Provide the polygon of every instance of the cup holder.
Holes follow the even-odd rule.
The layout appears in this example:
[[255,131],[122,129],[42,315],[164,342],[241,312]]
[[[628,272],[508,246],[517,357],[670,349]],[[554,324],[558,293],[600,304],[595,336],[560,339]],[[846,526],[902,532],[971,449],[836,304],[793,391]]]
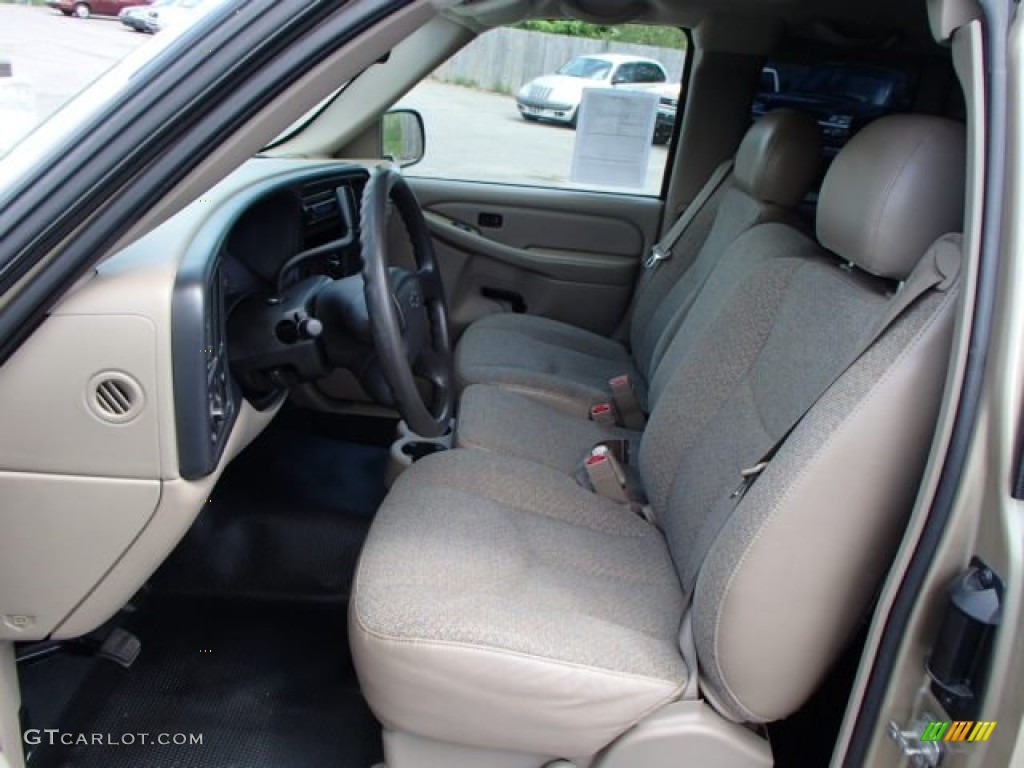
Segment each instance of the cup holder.
[[429,455],[447,450],[447,448],[444,444],[433,442],[416,442],[404,443],[401,447],[401,452],[415,462]]
[[454,446],[454,423],[450,424],[448,429],[442,436],[435,438],[429,438],[413,433],[403,421],[398,424],[397,438],[390,448],[388,468],[385,481],[388,487],[406,470],[415,463],[427,456],[447,450]]
[[[399,441],[410,439],[416,441],[420,436],[412,431],[404,420],[398,422],[397,431],[397,436]],[[449,443],[454,433],[454,419],[452,421],[440,438],[425,438],[424,442],[437,442],[439,441]]]

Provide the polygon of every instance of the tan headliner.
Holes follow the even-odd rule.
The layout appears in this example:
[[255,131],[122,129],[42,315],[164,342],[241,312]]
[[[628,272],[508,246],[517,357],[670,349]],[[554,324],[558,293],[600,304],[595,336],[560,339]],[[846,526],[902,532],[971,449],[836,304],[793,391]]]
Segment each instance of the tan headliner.
[[446,14],[477,31],[532,18],[574,18],[595,23],[620,23],[629,22],[673,25],[694,28],[710,16],[781,20],[791,35],[798,38],[821,39],[835,30],[850,38],[875,38],[899,32],[897,47],[915,49],[933,48],[934,42],[929,32],[925,0],[763,0],[468,0],[450,7]]

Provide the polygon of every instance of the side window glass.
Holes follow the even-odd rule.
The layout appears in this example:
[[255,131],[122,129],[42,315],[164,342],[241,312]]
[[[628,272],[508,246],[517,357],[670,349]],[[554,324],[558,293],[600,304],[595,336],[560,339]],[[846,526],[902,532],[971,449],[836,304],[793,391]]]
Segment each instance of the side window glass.
[[[668,156],[668,145],[676,122],[681,79],[688,53],[686,34],[678,28],[628,25],[610,27],[571,22],[532,22],[488,31],[461,50],[406,95],[395,107],[417,110],[423,118],[426,137],[424,160],[404,170],[407,176],[653,195],[660,194]],[[615,174],[602,181],[600,175],[574,173],[580,109],[585,91],[592,89],[624,94],[656,110],[642,170],[625,183]],[[602,145],[601,152],[618,152],[616,141],[635,149],[638,137],[614,134]],[[630,91],[640,91],[649,97],[627,95]]]
[[916,64],[866,64],[862,62],[830,59],[826,61],[789,60],[770,60],[761,73],[759,91],[753,103],[753,118],[757,119],[768,111],[781,108],[795,108],[811,113],[817,118],[823,134],[826,159],[832,159],[849,139],[870,122],[890,113],[907,111],[913,108],[918,79]]
[[652,83],[665,82],[666,78],[665,74],[661,68],[652,63],[643,63],[638,65],[638,75],[637,82],[648,83]]
[[632,63],[625,63],[620,65],[616,73],[613,77],[613,82],[617,84],[627,84],[639,82],[637,75],[637,65]]

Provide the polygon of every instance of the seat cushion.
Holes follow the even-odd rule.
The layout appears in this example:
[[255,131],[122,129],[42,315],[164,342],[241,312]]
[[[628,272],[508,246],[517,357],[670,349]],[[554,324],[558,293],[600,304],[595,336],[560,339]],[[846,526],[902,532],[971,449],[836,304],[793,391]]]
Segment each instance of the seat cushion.
[[363,692],[384,726],[444,741],[558,757],[579,757],[593,754],[653,710],[678,697],[688,675],[676,644],[683,607],[679,582],[660,532],[624,508],[579,488],[568,476],[529,462],[471,450],[455,450],[423,459],[398,480],[378,513],[359,563],[350,612],[350,638]]
[[519,391],[572,412],[586,415],[591,404],[608,399],[609,394],[608,379],[621,374],[629,374],[637,381],[642,381],[625,347],[619,343],[573,326],[537,316],[504,313],[485,317],[470,326],[458,344],[455,354],[456,374],[460,387],[481,383],[488,383]]
[[641,432],[612,425],[604,425],[565,411],[517,392],[488,385],[472,385],[462,395],[456,433],[456,446],[464,448],[473,448],[526,459],[571,475],[576,471],[589,451],[600,442],[615,439],[628,440],[634,450],[638,450]]

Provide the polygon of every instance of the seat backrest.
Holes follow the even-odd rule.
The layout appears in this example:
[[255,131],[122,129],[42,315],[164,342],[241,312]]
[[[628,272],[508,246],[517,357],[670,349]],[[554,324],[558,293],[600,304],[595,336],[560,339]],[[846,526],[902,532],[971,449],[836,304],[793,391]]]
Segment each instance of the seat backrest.
[[[965,141],[962,125],[937,118],[898,115],[873,123],[850,142],[831,167],[819,198],[818,233],[825,250],[800,231],[776,222],[749,229],[727,250],[665,356],[654,383],[659,395],[640,448],[640,471],[684,586],[694,588],[693,623],[704,691],[723,713],[743,721],[764,722],[784,717],[796,710],[815,689],[851,634],[889,562],[914,498],[930,442],[945,377],[954,317],[956,290],[933,291],[918,301],[833,384],[829,385],[861,348],[895,290],[935,240],[962,227]],[[739,504],[730,498],[744,469],[757,463],[803,413],[807,413]],[[946,238],[935,247],[959,249],[958,241]]]
[[771,221],[793,221],[793,211],[820,177],[822,158],[820,129],[812,115],[794,110],[783,109],[770,112],[751,126],[741,143],[736,155],[732,174],[700,211],[673,249],[673,258],[660,264],[649,280],[642,280],[634,304],[630,333],[631,348],[639,370],[649,379],[711,270],[730,243],[743,232],[760,223]]

